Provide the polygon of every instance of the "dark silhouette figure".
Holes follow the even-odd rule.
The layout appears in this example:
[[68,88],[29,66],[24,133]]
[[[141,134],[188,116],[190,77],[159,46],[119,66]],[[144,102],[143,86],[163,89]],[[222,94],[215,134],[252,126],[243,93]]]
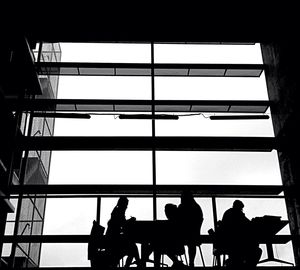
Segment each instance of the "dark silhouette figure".
[[189,266],[193,267],[196,253],[196,248],[199,243],[199,237],[201,228],[203,221],[203,213],[201,208],[194,198],[192,193],[189,191],[183,191],[181,195],[181,202],[179,206],[178,205],[178,210],[180,225],[182,232],[182,236],[188,248],[189,262]]
[[168,255],[168,256],[173,262],[173,266],[182,266],[182,263],[179,261],[177,256],[184,254],[185,251],[184,248],[183,240],[180,229],[179,214],[179,212],[177,206],[173,204],[169,203],[165,205],[165,214],[169,222],[168,226],[168,230],[165,235],[166,239],[165,238],[166,242],[164,249],[164,253]]
[[238,200],[234,200],[232,208],[226,210],[223,216],[220,226],[220,233],[222,236],[223,246],[230,258],[227,261],[227,266],[235,269],[238,268],[243,267],[247,269],[251,269],[255,268],[260,258],[262,251],[259,247],[258,241],[256,239],[252,226],[251,221],[247,218],[243,212],[244,205],[242,201]]
[[104,268],[108,267],[109,264],[108,264],[110,260],[106,251],[106,245],[105,238],[104,234],[105,228],[99,224],[94,220],[90,235],[90,238],[88,244],[88,260],[90,260],[91,266],[94,269]]
[[125,214],[128,204],[128,198],[122,195],[119,199],[117,204],[112,211],[110,220],[108,222],[108,227],[106,233],[107,243],[108,247],[107,249],[109,254],[112,259],[112,266],[116,266],[121,258],[126,255],[128,256],[125,263],[125,267],[129,267],[132,263],[134,257],[138,265],[140,263],[138,250],[136,245],[132,239],[131,240],[126,231],[126,227],[130,225],[130,223],[135,221],[135,218],[133,217],[127,220]]
[[169,203],[165,205],[165,214],[168,220],[164,225],[167,225],[159,228],[159,237],[157,238],[155,237],[151,243],[143,244],[142,247],[142,254],[143,267],[148,259],[150,254],[154,251],[154,262],[156,266],[160,265],[160,261],[162,254],[166,254],[173,262],[173,267],[180,267],[184,266],[182,262],[179,261],[177,256],[184,254],[184,247],[182,239],[180,234],[180,230],[178,216],[178,210],[176,205]]

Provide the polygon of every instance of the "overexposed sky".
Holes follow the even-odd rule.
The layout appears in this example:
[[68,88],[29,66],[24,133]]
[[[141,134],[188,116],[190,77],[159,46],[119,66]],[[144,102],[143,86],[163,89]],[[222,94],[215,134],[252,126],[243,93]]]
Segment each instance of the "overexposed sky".
[[[260,153],[256,152],[238,152],[162,151],[156,153],[157,184],[211,184],[280,185],[281,181],[279,166],[276,151]],[[52,156],[49,184],[152,184],[152,161],[151,151],[53,151]],[[206,78],[202,77],[180,78],[161,77],[155,79],[155,99],[175,100],[179,99],[196,100],[268,100],[264,74],[257,78]],[[59,80],[58,98],[75,99],[151,99],[151,77],[115,77],[61,76]],[[183,45],[157,44],[155,48],[155,62],[163,63],[262,63],[260,44],[250,45]],[[176,121],[165,120],[156,122],[156,136],[254,136],[273,137],[272,120],[230,121],[212,121],[200,115],[196,116],[182,117]],[[89,234],[96,210],[96,199],[48,199],[45,219],[44,234]],[[121,120],[113,116],[103,116],[95,115],[90,120],[56,119],[55,128],[55,136],[151,136],[151,120]],[[62,52],[62,62],[115,62],[150,63],[150,44],[117,44],[61,44]],[[86,256],[86,245],[44,244],[42,249],[41,266],[89,266]],[[248,199],[245,203],[245,213],[250,216],[269,214],[271,209],[273,215],[279,214],[286,218],[284,202],[276,199],[276,207],[272,207],[272,203],[263,200],[254,202]],[[127,213],[139,219],[152,219],[152,200],[148,198],[131,198]],[[204,212],[204,222],[202,230],[204,234],[213,226],[210,198],[199,198],[198,201]],[[104,198],[101,203],[101,225],[106,225],[117,198]],[[164,204],[171,201],[178,204],[180,199],[160,198],[158,202],[158,218],[164,218],[163,208]],[[219,219],[226,209],[230,207],[233,199],[219,199],[218,203]],[[289,245],[288,249],[281,250],[290,261],[292,257]],[[204,250],[207,260],[211,260],[211,247]]]

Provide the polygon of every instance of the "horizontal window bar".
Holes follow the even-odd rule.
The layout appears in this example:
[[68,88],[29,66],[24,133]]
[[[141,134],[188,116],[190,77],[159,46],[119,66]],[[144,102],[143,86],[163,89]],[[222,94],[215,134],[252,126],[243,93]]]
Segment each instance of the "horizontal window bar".
[[[38,74],[43,75],[92,76],[151,76],[151,69],[152,65],[149,63],[102,63],[58,62],[42,62],[36,63],[36,67]],[[176,76],[203,77],[201,76],[210,77],[260,77],[265,67],[263,64],[164,64],[160,63],[158,64],[154,64],[154,76]]]

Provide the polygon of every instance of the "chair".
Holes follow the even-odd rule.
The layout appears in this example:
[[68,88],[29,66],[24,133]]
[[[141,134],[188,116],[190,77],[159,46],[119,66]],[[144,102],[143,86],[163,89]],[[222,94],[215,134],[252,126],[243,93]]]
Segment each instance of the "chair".
[[[216,231],[215,231],[211,228],[209,231],[208,229],[208,234],[212,236],[213,250],[213,266],[224,266],[226,261],[227,253],[224,248],[223,245],[220,233],[220,229],[221,221],[219,221],[217,222]],[[222,261],[221,259],[222,256]]]
[[98,268],[98,266],[103,264],[107,264],[106,256],[107,258],[106,249],[106,245],[104,235],[105,227],[104,227],[99,224],[94,220],[90,234],[90,238],[88,244],[88,251],[87,257],[89,261],[90,259],[91,267],[94,268]]

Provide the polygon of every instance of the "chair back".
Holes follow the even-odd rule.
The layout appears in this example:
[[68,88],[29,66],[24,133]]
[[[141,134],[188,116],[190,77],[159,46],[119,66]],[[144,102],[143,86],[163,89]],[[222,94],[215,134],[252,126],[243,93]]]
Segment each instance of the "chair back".
[[104,227],[99,224],[94,220],[93,223],[88,244],[88,260],[91,260],[95,258],[99,249],[104,248],[104,235],[105,227]]

